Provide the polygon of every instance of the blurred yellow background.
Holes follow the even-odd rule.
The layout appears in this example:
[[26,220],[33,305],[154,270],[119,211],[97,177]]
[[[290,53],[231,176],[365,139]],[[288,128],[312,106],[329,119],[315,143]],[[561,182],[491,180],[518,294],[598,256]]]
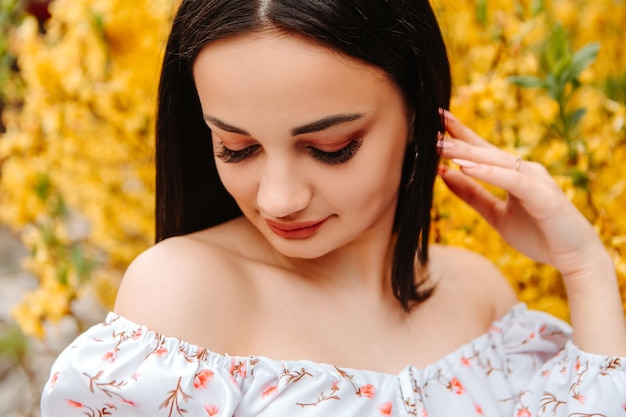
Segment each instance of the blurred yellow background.
[[[51,360],[68,341],[111,308],[119,281],[129,261],[153,242],[153,125],[159,64],[177,0],[56,0],[48,5],[46,1],[0,0],[0,155],[0,274],[0,302],[0,416],[38,416],[37,399]],[[622,297],[626,301],[626,54],[623,37],[626,24],[626,3],[622,0],[433,0],[449,48],[454,84],[452,111],[482,136],[520,156],[544,163],[571,199],[596,227],[616,262]],[[566,297],[558,274],[550,267],[539,265],[508,248],[488,225],[437,183],[433,240],[475,249],[493,260],[505,273],[524,303],[568,320]]]

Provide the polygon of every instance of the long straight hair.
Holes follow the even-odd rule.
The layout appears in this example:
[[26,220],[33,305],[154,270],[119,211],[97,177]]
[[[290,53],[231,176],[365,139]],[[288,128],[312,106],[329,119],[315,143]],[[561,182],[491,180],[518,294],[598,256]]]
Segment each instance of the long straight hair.
[[380,68],[398,85],[409,109],[415,115],[410,130],[413,136],[407,146],[402,168],[402,178],[393,229],[396,236],[391,279],[393,292],[405,310],[429,297],[432,290],[422,272],[427,263],[433,189],[439,158],[436,145],[439,132],[444,132],[444,123],[439,109],[448,108],[451,88],[450,70],[445,45],[435,16],[428,0],[183,0],[172,26],[161,71],[156,129],[156,240],[189,233],[219,224],[242,215],[241,211],[220,180],[214,160],[211,133],[204,120],[192,73],[193,64],[200,50],[210,42],[232,36],[263,31],[270,29],[302,36],[350,57]]

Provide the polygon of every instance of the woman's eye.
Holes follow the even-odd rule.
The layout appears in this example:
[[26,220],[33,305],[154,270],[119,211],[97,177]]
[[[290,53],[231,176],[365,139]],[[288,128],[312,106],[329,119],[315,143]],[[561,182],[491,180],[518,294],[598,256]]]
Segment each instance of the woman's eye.
[[256,152],[260,147],[260,145],[256,144],[248,147],[241,150],[231,150],[227,148],[221,143],[218,143],[214,152],[215,152],[215,156],[222,160],[223,162],[228,163],[236,163],[241,161],[247,158]]
[[[322,151],[313,147],[308,147],[308,151],[312,154],[313,157],[323,163],[330,165],[340,165],[346,163],[354,157],[362,144],[362,139],[351,141],[348,145],[336,151],[330,152]],[[216,157],[227,163],[235,163],[240,162],[251,156],[260,148],[259,143],[240,150],[230,150],[221,143],[217,143],[214,153]]]
[[354,157],[362,144],[362,139],[358,139],[352,141],[345,147],[333,152],[325,152],[313,147],[308,148],[313,157],[323,163],[330,165],[338,165],[346,163]]

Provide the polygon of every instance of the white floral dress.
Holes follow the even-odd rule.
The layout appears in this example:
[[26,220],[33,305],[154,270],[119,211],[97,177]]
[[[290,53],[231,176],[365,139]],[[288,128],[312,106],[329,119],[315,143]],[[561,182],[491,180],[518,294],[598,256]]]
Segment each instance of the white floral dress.
[[222,355],[171,337],[164,336],[112,313],[101,323],[84,332],[63,352],[52,367],[50,379],[44,387],[41,404],[43,417],[103,416],[186,416],[359,417],[399,416],[436,417],[497,416],[516,417],[546,416],[591,417],[626,417],[626,358],[601,356],[580,351],[570,340],[571,328],[565,323],[545,313],[528,310],[524,304],[518,304],[484,334],[433,364],[423,368],[408,366],[396,374],[344,368],[305,360],[282,361],[263,357],[242,357]]

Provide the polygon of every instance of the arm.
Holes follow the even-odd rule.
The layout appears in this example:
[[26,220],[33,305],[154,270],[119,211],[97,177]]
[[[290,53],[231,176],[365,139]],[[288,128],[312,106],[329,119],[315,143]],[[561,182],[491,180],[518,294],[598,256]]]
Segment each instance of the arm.
[[[593,228],[562,192],[542,165],[532,162],[522,161],[519,165],[516,157],[493,146],[478,136],[449,113],[445,111],[446,126],[451,138],[445,139],[441,145],[443,157],[450,158],[461,167],[461,171],[442,169],[441,176],[451,190],[475,209],[516,249],[535,260],[553,265],[561,272],[567,290],[574,331],[574,342],[580,349],[600,354],[626,356],[626,327],[614,268],[611,259]],[[509,196],[507,200],[499,200],[472,179],[484,181],[506,190]]]

